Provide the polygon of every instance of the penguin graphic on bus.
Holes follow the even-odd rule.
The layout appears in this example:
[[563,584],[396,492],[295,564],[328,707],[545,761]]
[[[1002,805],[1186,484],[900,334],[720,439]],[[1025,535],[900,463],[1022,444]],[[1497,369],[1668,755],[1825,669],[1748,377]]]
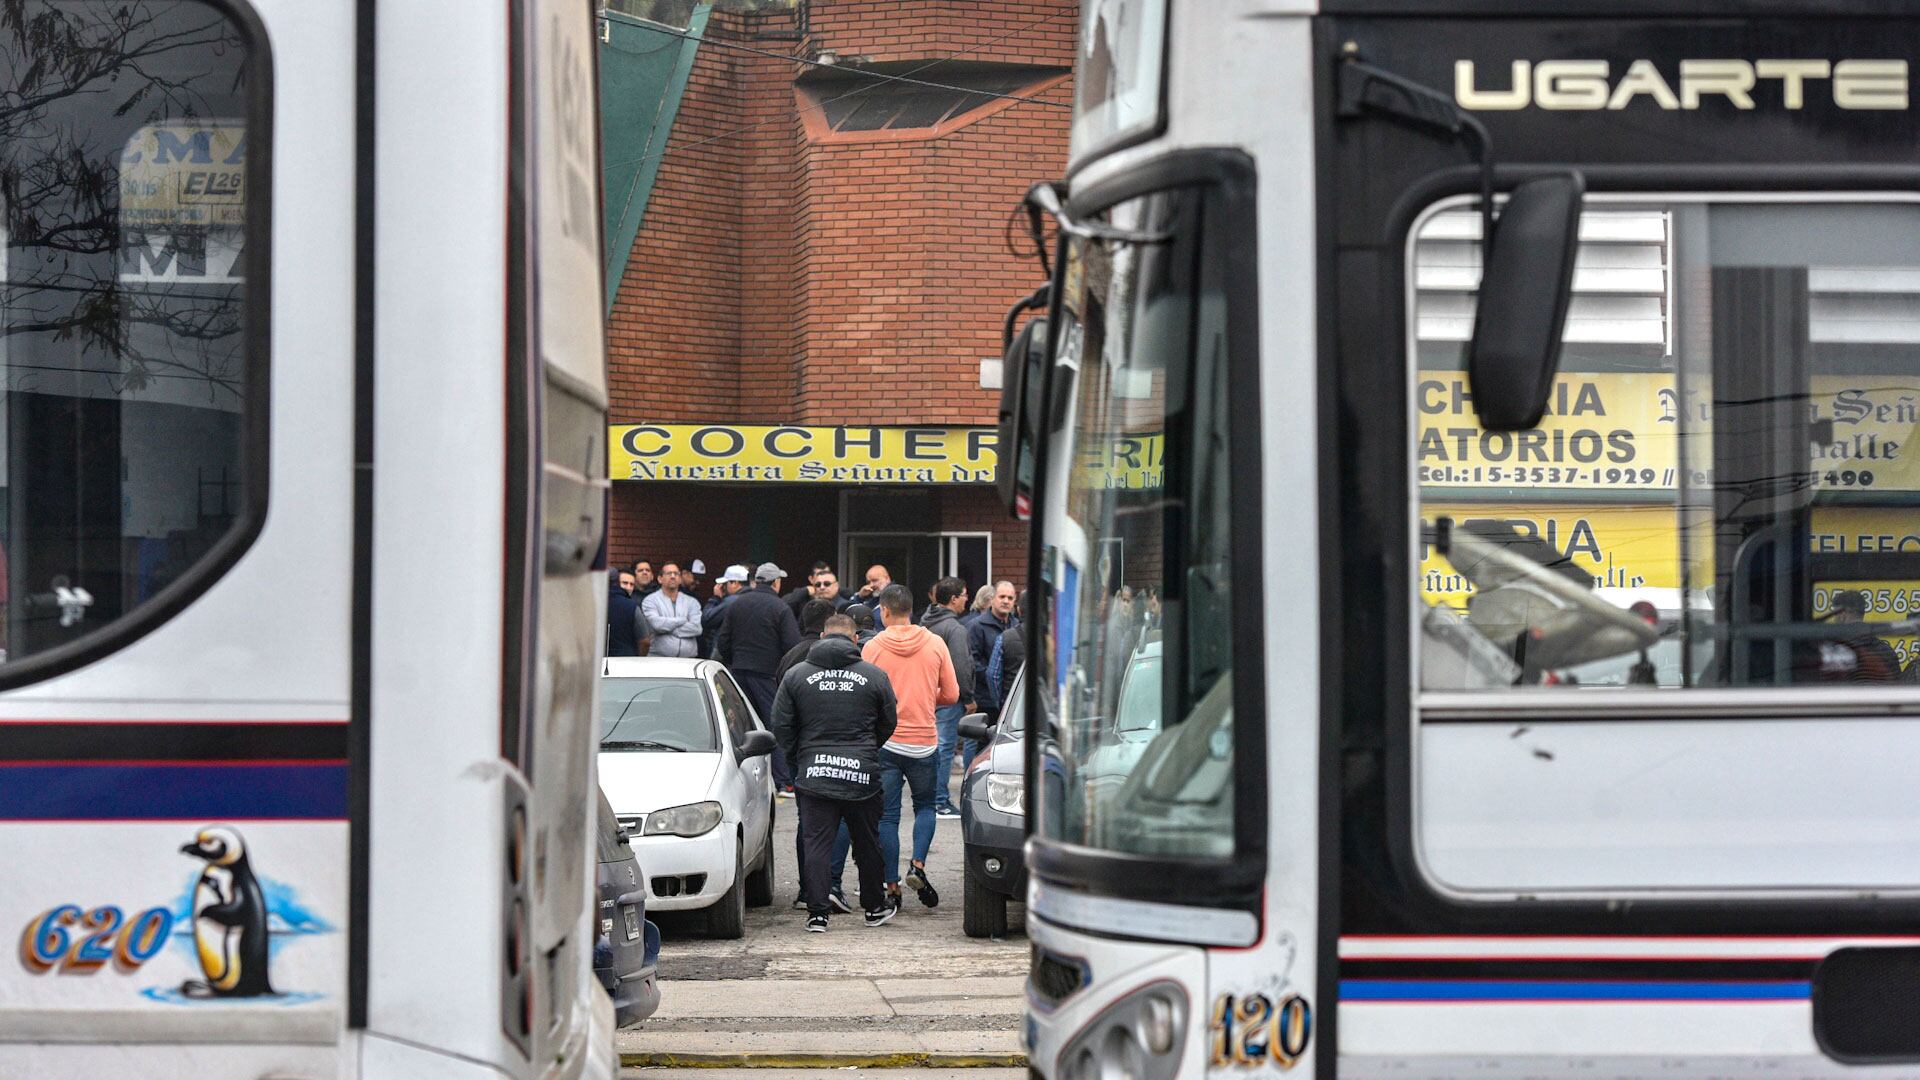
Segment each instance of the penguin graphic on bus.
[[229,998],[265,996],[274,993],[269,980],[269,916],[264,893],[253,871],[240,833],[228,826],[211,826],[201,830],[193,841],[180,847],[181,852],[204,860],[206,864],[194,886],[191,910],[195,948],[205,979],[185,982],[180,989],[181,996]]

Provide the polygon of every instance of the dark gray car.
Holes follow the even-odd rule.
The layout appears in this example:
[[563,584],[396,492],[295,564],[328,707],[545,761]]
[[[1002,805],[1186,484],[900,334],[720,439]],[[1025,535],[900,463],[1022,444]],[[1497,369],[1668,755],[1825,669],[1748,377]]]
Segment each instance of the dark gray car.
[[649,1017],[658,1007],[661,998],[657,982],[657,965],[661,939],[658,928],[645,917],[645,882],[624,831],[619,824],[603,792],[599,799],[597,838],[598,864],[595,919],[598,931],[593,956],[595,974],[613,1002],[617,1026],[623,1027]]
[[[1010,900],[1024,901],[1028,879],[1022,853],[1026,833],[1024,775],[1024,671],[1007,691],[1007,703],[984,755],[986,765],[976,762],[963,779],[961,813],[965,858],[963,884],[963,929],[968,937],[1001,937],[1006,933],[1008,921],[1007,905]],[[979,739],[984,733],[984,721],[970,716],[961,721],[961,736]]]

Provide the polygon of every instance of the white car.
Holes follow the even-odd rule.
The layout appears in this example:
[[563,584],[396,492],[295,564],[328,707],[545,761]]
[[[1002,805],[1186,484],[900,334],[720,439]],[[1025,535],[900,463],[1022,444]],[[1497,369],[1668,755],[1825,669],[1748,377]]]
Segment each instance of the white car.
[[607,658],[601,680],[600,779],[648,883],[648,912],[706,909],[708,934],[724,939],[743,936],[745,906],[773,903],[773,785],[769,760],[775,740],[721,662],[689,658]]

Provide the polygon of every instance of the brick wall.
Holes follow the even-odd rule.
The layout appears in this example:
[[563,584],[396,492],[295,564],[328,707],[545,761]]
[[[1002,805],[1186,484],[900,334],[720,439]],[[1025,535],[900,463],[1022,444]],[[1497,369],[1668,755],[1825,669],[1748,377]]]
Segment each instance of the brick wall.
[[[868,419],[872,402],[895,401],[919,423],[990,422],[995,396],[978,387],[978,361],[998,354],[999,325],[1007,306],[1037,281],[1033,262],[1006,251],[1007,216],[1028,184],[1064,171],[1068,112],[1018,104],[936,139],[892,143],[809,144],[792,87],[800,64],[708,44],[700,48],[647,212],[616,297],[608,333],[615,420],[846,423]],[[707,37],[774,53],[811,56],[830,49],[846,60],[936,60],[963,53],[965,59],[1070,66],[1077,8],[1062,0],[812,0],[805,39],[791,41],[789,19],[714,14]],[[1071,102],[1070,83],[1038,95],[1059,105]]]

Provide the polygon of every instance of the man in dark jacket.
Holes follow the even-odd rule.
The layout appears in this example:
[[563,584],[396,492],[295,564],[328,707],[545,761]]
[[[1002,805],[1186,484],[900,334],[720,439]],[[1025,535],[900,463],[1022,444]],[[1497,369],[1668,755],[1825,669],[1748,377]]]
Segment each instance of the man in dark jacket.
[[960,816],[949,795],[952,762],[957,743],[959,719],[976,710],[974,693],[975,678],[968,632],[958,618],[966,609],[969,599],[965,582],[957,577],[946,577],[936,582],[930,594],[931,603],[920,619],[921,625],[941,638],[947,646],[960,690],[960,702],[938,707],[935,716],[939,744],[934,756],[935,782],[935,814],[942,818],[956,818]]
[[616,570],[610,573],[606,639],[606,655],[610,657],[634,657],[643,655],[643,647],[651,637],[651,631],[633,594],[635,583],[631,571]]
[[861,659],[851,618],[839,614],[828,619],[822,639],[781,679],[773,710],[773,731],[782,749],[795,766],[800,831],[804,853],[801,866],[802,892],[808,907],[807,931],[825,932],[831,911],[828,884],[833,845],[844,823],[860,878],[860,900],[868,927],[883,925],[897,912],[886,897],[879,833],[881,813],[880,748],[893,734],[897,719],[895,700],[888,676],[878,667]]
[[976,678],[975,695],[990,724],[996,722],[999,697],[992,687],[986,685],[985,673],[995,645],[1003,634],[1020,620],[1015,613],[1017,593],[1011,582],[1002,581],[996,584],[989,605],[968,626],[969,647]]
[[[781,601],[779,589],[786,572],[769,561],[755,569],[755,586],[728,601],[714,645],[714,658],[725,663],[761,718],[770,717],[778,684],[775,674],[782,656],[802,640],[794,613]],[[773,756],[774,779],[782,794],[791,798],[794,788],[790,763],[778,749]]]
[[1016,676],[1024,665],[1026,654],[1025,640],[1027,633],[1025,621],[1027,593],[1022,589],[1017,602],[1017,613],[1021,618],[1001,636],[995,647],[995,656],[989,660],[989,677],[998,707],[1004,709],[1007,704],[1007,695]]

